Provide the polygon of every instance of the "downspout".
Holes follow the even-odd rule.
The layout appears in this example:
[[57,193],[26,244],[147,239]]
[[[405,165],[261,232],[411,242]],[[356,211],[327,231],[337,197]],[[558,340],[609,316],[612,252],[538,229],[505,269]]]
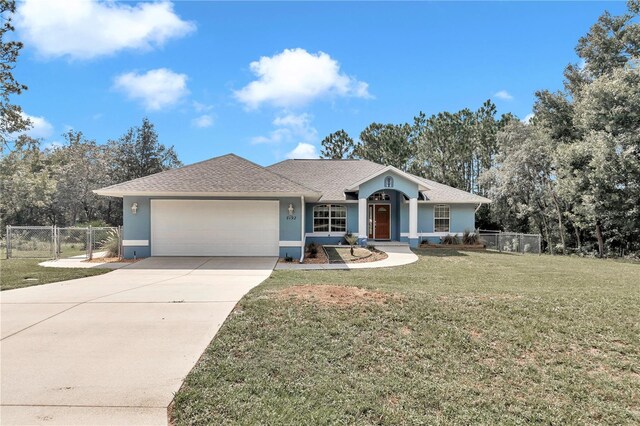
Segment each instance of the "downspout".
[[475,213],[477,213],[480,208],[483,204],[481,203],[480,202],[474,212]]
[[305,215],[305,203],[304,196],[300,196],[301,202],[301,251],[300,262],[302,263],[304,259],[305,250],[306,244],[305,221],[306,216]]

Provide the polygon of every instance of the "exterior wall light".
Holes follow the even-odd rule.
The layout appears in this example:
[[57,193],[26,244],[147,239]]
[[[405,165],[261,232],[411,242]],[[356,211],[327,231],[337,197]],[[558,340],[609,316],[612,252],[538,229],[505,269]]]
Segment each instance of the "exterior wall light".
[[288,212],[289,216],[293,216],[295,212],[294,207],[292,203],[291,202],[288,206]]
[[131,206],[131,211],[133,215],[136,215],[137,213],[138,208],[138,204],[137,202],[133,202]]

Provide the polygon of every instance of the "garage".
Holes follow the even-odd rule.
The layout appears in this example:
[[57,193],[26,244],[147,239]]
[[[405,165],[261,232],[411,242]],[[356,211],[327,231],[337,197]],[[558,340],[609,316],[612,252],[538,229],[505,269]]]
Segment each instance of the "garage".
[[150,216],[151,240],[151,256],[279,256],[279,202],[270,200],[152,200]]

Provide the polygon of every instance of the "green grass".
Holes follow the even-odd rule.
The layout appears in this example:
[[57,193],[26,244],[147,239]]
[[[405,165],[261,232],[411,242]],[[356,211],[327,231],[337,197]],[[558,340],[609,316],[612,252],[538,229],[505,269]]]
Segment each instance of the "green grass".
[[[177,424],[487,424],[639,424],[640,416],[640,265],[592,259],[446,250],[420,250],[418,263],[397,268],[342,271],[279,271],[243,298],[177,393],[173,415]],[[278,292],[290,286],[313,284],[352,285],[393,295],[383,304],[364,303],[340,307],[284,297]]]
[[0,290],[7,290],[73,279],[98,275],[111,271],[107,269],[93,268],[86,269],[78,268],[56,268],[42,267],[38,265],[44,259],[2,259],[0,262]]

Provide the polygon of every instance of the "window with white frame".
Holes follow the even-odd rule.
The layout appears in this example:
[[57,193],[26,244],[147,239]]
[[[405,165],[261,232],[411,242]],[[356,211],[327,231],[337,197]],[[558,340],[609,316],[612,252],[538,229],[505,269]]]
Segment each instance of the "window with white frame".
[[393,177],[389,176],[386,176],[384,180],[384,187],[387,188],[393,188],[394,184],[394,182]]
[[434,212],[434,232],[449,232],[450,228],[450,209],[449,205],[435,205]]
[[323,204],[321,205],[317,205],[313,207],[313,232],[346,232],[346,207],[341,205],[335,205]]

